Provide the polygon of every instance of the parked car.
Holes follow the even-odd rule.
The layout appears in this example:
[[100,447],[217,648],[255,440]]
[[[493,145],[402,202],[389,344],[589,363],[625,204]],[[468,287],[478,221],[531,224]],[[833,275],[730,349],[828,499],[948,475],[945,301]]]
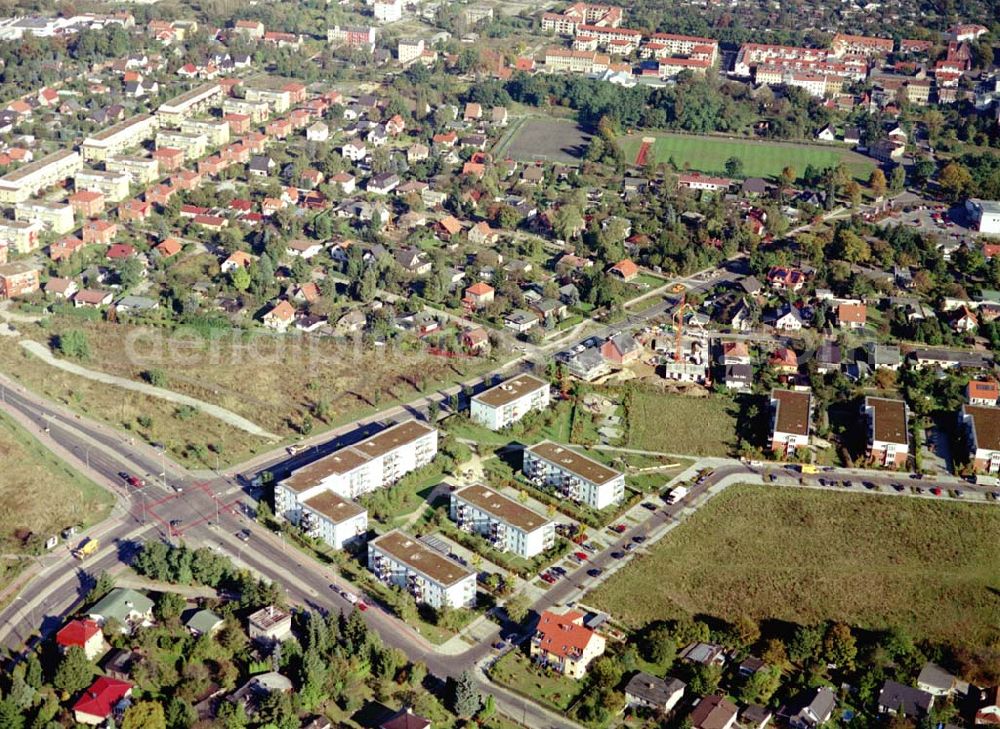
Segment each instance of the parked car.
[[588,555],[584,552],[575,552],[573,556],[576,557],[580,562],[588,560]]
[[358,598],[354,594],[350,593],[345,590],[341,591],[341,596],[351,604],[358,604]]
[[625,524],[617,524],[609,528],[613,531],[619,534],[624,533],[627,528]]
[[638,535],[633,537],[633,542],[640,544],[646,541],[646,537],[642,535]]
[[591,577],[595,578],[600,576],[603,572],[603,570],[599,568],[593,568],[588,570],[587,574]]
[[366,603],[363,601],[359,600],[356,604],[357,609],[361,611],[366,611],[368,607]]
[[943,493],[942,489],[937,487],[934,487],[930,489],[931,493],[936,496],[941,496]]

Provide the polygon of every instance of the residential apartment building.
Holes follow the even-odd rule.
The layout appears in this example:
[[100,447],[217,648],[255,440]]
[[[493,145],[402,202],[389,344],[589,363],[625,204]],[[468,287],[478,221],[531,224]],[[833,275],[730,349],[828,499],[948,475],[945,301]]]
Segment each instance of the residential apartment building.
[[260,124],[267,120],[270,114],[270,107],[266,101],[248,101],[247,99],[227,98],[222,103],[222,111],[224,115],[236,114],[250,117],[251,123]]
[[811,407],[811,393],[791,390],[773,390],[771,397],[772,416],[771,427],[771,450],[776,456],[793,457],[797,449],[808,446],[810,433]]
[[476,574],[412,537],[394,529],[368,543],[368,567],[380,581],[393,586],[401,587],[413,595],[416,601],[438,609],[446,607],[454,608],[473,607],[476,601]]
[[350,542],[364,538],[368,528],[367,510],[355,502],[347,500],[329,490],[324,490],[302,502],[302,515],[299,524],[308,536],[322,540],[336,549],[341,549]]
[[252,87],[248,87],[245,92],[245,99],[250,102],[262,102],[266,103],[273,114],[280,114],[288,111],[291,105],[291,94],[286,90]]
[[867,457],[880,466],[889,467],[900,467],[906,464],[909,450],[908,425],[908,410],[905,401],[872,397],[865,397],[863,412],[868,425]]
[[162,104],[155,114],[162,124],[173,126],[179,125],[184,119],[202,112],[218,104],[223,99],[223,90],[221,85],[217,83],[206,83],[192,89]]
[[624,12],[622,8],[617,6],[592,4],[579,2],[571,5],[561,13],[543,12],[541,25],[543,31],[551,31],[563,35],[572,35],[576,34],[578,26],[587,24],[602,27],[619,27],[623,19]]
[[969,405],[963,405],[961,412],[961,422],[967,429],[969,449],[969,457],[976,472],[995,474],[1000,473],[1000,409],[993,407],[988,407]]
[[880,38],[839,33],[834,36],[831,47],[836,57],[847,56],[879,57],[891,54],[894,48],[894,41],[890,38]]
[[23,166],[7,174],[0,178],[0,203],[11,204],[23,202],[45,190],[71,177],[82,168],[82,157],[77,151],[68,149],[56,152]]
[[610,62],[609,56],[590,51],[576,51],[563,48],[548,48],[545,53],[545,69],[552,72],[564,72],[584,74],[590,74],[602,72],[608,69]]
[[546,440],[523,450],[523,473],[536,484],[551,488],[564,497],[587,505],[598,510],[619,502],[624,498],[624,475],[567,447]]
[[158,119],[151,114],[138,114],[85,139],[81,146],[83,159],[89,161],[101,161],[130,149],[153,137],[158,126]]
[[376,31],[374,27],[364,26],[346,26],[342,27],[338,25],[327,30],[327,41],[332,44],[337,45],[345,45],[350,47],[374,49],[376,37]]
[[530,559],[552,547],[555,542],[555,523],[547,518],[503,495],[481,484],[474,484],[451,493],[450,517],[461,529],[484,536],[500,552],[511,552],[525,559]]
[[40,284],[39,269],[25,261],[17,261],[0,265],[0,299],[9,299],[29,294],[39,290]]
[[1000,386],[995,380],[972,380],[967,384],[966,391],[966,395],[968,403],[975,406],[988,406],[993,407],[997,405],[1000,398]]
[[229,124],[225,121],[221,120],[185,119],[180,123],[180,132],[192,135],[205,135],[209,146],[220,146],[229,142],[230,138],[230,131]]
[[0,244],[4,244],[10,249],[22,254],[31,252],[38,247],[43,226],[41,222],[37,220],[26,221],[22,220],[0,219]]
[[710,38],[664,33],[653,33],[642,47],[640,55],[645,58],[660,58],[685,56],[694,59],[701,59],[708,60],[710,65],[714,65],[718,58],[718,41]]
[[102,193],[106,200],[110,202],[119,202],[129,196],[130,176],[124,172],[119,172],[92,170],[81,170],[74,178],[74,185],[77,191],[88,190]]
[[275,514],[297,525],[301,520],[303,502],[326,490],[350,499],[393,483],[408,473],[431,462],[437,452],[437,430],[414,420],[408,420],[384,430],[359,443],[345,447],[297,470],[275,486]]
[[397,47],[397,55],[400,64],[406,65],[422,57],[425,49],[425,41],[422,39],[399,39]]
[[50,202],[43,200],[28,200],[17,204],[14,209],[15,221],[30,222],[39,222],[44,230],[53,232],[60,235],[70,232],[75,226],[72,206],[68,203],[56,202]]
[[146,186],[156,181],[159,176],[159,162],[151,157],[142,157],[117,155],[105,159],[104,166],[106,171],[116,173],[123,173],[129,176],[129,185]]
[[520,375],[473,396],[470,402],[470,419],[492,430],[497,431],[518,421],[533,410],[543,410],[548,407],[550,400],[550,388],[549,383],[530,375]]
[[208,145],[208,138],[203,134],[191,134],[178,131],[161,130],[157,133],[155,143],[157,148],[165,147],[182,150],[186,160],[195,159],[205,155]]
[[542,612],[530,645],[530,654],[534,661],[565,676],[578,680],[584,677],[591,662],[604,653],[606,646],[605,638],[583,624],[585,615],[572,609],[562,615],[547,610]]

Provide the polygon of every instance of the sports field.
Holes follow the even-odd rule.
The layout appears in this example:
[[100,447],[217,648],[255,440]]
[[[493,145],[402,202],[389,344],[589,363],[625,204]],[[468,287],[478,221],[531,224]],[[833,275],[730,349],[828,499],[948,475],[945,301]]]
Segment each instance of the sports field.
[[585,602],[609,613],[627,625],[638,628],[652,621],[704,614],[732,620],[744,614],[756,619],[776,618],[801,624],[833,619],[868,628],[905,627],[915,636],[987,643],[1000,638],[998,580],[1000,573],[1000,510],[989,505],[964,504],[923,499],[757,486],[734,486],[717,495],[682,524],[588,595]]
[[634,163],[644,137],[656,137],[651,149],[655,164],[668,163],[672,158],[678,169],[687,168],[705,173],[724,174],[726,161],[733,156],[743,160],[743,177],[776,177],[785,166],[792,166],[800,176],[809,164],[818,169],[830,168],[843,160],[857,179],[866,179],[875,165],[874,161],[850,150],[811,145],[661,133],[663,134],[635,134],[624,137],[621,141],[627,163]]

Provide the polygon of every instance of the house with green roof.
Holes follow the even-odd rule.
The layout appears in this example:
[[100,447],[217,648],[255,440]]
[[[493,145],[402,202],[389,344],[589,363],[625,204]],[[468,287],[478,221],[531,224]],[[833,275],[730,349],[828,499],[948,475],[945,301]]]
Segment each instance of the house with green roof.
[[194,612],[188,617],[185,623],[185,627],[195,636],[210,635],[220,628],[224,622],[222,618],[210,610],[202,609]]
[[115,588],[89,610],[89,617],[103,626],[109,620],[117,620],[122,626],[122,633],[128,633],[135,627],[153,624],[153,601],[145,595],[135,590],[128,588]]

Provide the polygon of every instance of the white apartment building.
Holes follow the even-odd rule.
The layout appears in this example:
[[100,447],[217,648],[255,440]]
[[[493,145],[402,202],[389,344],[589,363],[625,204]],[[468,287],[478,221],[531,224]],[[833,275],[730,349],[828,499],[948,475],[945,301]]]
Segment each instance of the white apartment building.
[[206,83],[192,89],[162,104],[157,110],[156,115],[163,124],[175,126],[185,119],[206,110],[219,103],[223,96],[223,90],[220,84],[214,83]]
[[968,199],[965,205],[966,211],[974,229],[982,233],[990,235],[1000,234],[1000,202],[991,200],[975,199]]
[[810,433],[811,409],[811,393],[791,390],[773,390],[771,398],[772,413],[771,444],[772,453],[786,457],[792,457],[799,448],[808,446]]
[[248,87],[245,92],[245,100],[252,102],[265,102],[273,114],[280,114],[288,110],[291,105],[291,96],[290,91]]
[[402,0],[375,0],[373,7],[374,17],[377,22],[384,23],[389,23],[396,22],[402,19]]
[[109,172],[123,173],[129,176],[130,184],[143,187],[153,183],[159,178],[159,163],[151,157],[141,157],[117,155],[105,159],[104,164],[105,170]]
[[82,191],[86,190],[99,192],[103,194],[106,200],[113,202],[119,202],[129,196],[130,175],[124,172],[101,171],[97,170],[81,170],[74,178],[74,185],[77,191]]
[[222,102],[222,110],[223,114],[238,114],[250,116],[252,122],[258,124],[262,123],[267,120],[270,114],[270,108],[266,101],[249,101],[245,99],[227,98]]
[[180,132],[195,135],[202,134],[206,137],[210,146],[220,146],[230,142],[230,130],[228,122],[221,120],[186,119],[180,123]]
[[545,53],[545,67],[546,71],[586,74],[599,73],[607,70],[610,63],[609,56],[590,51],[577,51],[561,48],[548,48]]
[[406,65],[418,59],[422,56],[425,49],[425,41],[422,39],[400,39],[397,48],[397,54],[400,64]]
[[475,573],[404,533],[395,530],[368,542],[368,568],[384,583],[405,589],[412,594],[418,603],[423,603],[435,608],[449,607],[457,608],[474,606],[476,601],[476,577]]
[[73,208],[69,203],[51,202],[40,200],[30,200],[16,204],[14,209],[15,221],[32,222],[38,221],[44,229],[60,235],[65,234],[73,230],[75,226]]
[[46,189],[59,183],[72,176],[82,168],[82,157],[77,151],[68,149],[56,152],[23,166],[7,174],[0,178],[0,203],[13,204],[25,201]]
[[473,421],[495,431],[499,430],[518,421],[533,410],[543,410],[548,407],[550,400],[550,388],[548,383],[532,375],[520,375],[473,396],[470,403],[470,416]]
[[414,420],[408,420],[384,430],[359,443],[345,447],[297,470],[275,486],[275,514],[297,524],[301,520],[303,502],[324,491],[330,491],[348,499],[394,483],[408,473],[430,463],[437,452],[437,430]]
[[208,139],[205,134],[191,134],[178,131],[161,130],[157,133],[155,144],[157,149],[166,147],[184,150],[186,160],[199,158],[205,155],[208,145]]
[[1000,409],[993,407],[963,405],[961,412],[961,421],[967,430],[967,436],[969,447],[969,456],[976,473],[1000,474]]
[[157,118],[149,114],[139,114],[112,126],[84,140],[81,146],[81,150],[84,160],[91,161],[101,161],[137,146],[147,140],[152,138],[158,126]]
[[31,252],[39,246],[41,233],[43,229],[42,223],[36,220],[28,221],[23,221],[4,219],[0,219],[0,244],[5,245],[10,249],[22,254]]
[[555,522],[481,484],[473,484],[451,494],[450,517],[461,529],[478,534],[488,539],[492,546],[502,552],[511,552],[522,558],[530,559],[552,547],[555,542]]
[[355,502],[346,500],[331,491],[323,491],[302,502],[302,517],[299,524],[308,536],[321,539],[334,548],[341,549],[347,544],[355,540],[363,539],[368,529],[368,519],[367,510]]
[[876,464],[886,467],[900,467],[906,464],[909,452],[908,433],[908,409],[904,400],[866,397],[863,405],[862,412],[867,421],[868,435],[867,456]]
[[544,441],[523,450],[523,471],[526,477],[538,484],[552,488],[563,497],[579,502],[598,510],[619,502],[623,499],[625,482],[623,474],[581,454],[567,447],[548,441]]

